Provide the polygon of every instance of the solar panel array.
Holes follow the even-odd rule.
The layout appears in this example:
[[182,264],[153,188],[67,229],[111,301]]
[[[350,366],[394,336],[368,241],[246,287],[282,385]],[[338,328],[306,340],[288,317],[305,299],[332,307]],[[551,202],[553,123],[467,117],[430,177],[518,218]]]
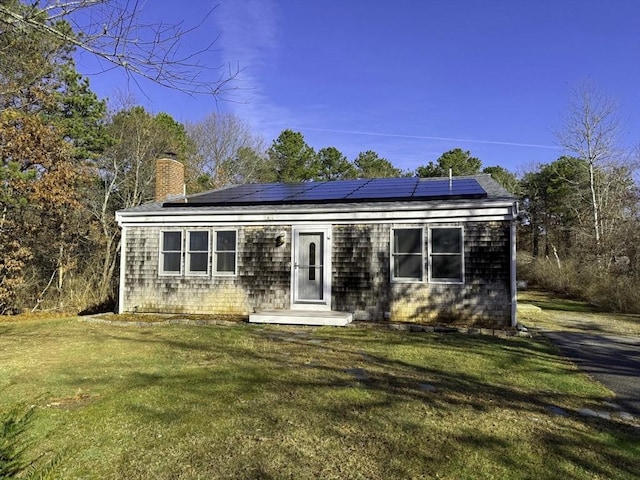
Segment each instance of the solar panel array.
[[273,204],[308,204],[423,200],[484,198],[488,195],[475,179],[463,178],[428,180],[415,177],[349,180],[319,182],[291,183],[250,184],[235,186],[191,196],[181,202],[164,202],[163,207],[264,205]]

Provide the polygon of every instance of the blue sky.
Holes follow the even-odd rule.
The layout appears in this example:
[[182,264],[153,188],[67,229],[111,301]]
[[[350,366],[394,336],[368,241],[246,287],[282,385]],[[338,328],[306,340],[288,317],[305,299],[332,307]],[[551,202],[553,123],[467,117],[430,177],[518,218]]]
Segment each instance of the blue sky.
[[[145,3],[142,14],[151,21],[198,23],[212,6],[217,5],[211,17],[182,47],[196,49],[219,35],[214,51],[205,60],[211,67],[240,65],[242,71],[225,101],[192,97],[140,81],[138,85],[115,71],[91,77],[91,86],[102,97],[117,98],[117,91],[130,90],[138,102],[154,112],[166,111],[179,121],[196,121],[211,112],[233,112],[270,143],[286,127],[303,133],[308,144],[317,149],[334,145],[352,160],[360,151],[373,150],[403,169],[412,169],[436,159],[444,152],[458,146],[480,158],[485,166],[500,165],[518,174],[537,163],[553,161],[562,154],[552,132],[561,125],[571,89],[589,79],[605,93],[618,99],[629,146],[640,142],[640,0],[394,0],[231,0],[182,2],[177,10],[175,1],[155,0]],[[78,65],[82,74],[96,70],[84,55]],[[216,79],[220,71],[208,72]]]

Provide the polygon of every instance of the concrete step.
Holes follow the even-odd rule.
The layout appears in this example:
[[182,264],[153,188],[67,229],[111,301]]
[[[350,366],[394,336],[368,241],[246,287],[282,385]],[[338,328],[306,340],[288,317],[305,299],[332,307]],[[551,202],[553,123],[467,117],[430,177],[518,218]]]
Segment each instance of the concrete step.
[[249,318],[250,323],[286,324],[295,325],[334,326],[344,326],[350,323],[353,319],[353,314],[348,312],[324,311],[292,310],[267,310],[251,314]]

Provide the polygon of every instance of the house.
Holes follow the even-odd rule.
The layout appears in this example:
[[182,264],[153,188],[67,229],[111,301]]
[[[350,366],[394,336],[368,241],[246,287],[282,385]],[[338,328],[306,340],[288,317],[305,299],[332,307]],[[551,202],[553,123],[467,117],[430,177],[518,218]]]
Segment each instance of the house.
[[488,175],[445,178],[413,178],[368,179],[290,184],[252,184],[233,186],[191,196],[183,196],[183,166],[175,160],[165,159],[158,162],[157,202],[117,212],[116,217],[122,231],[122,244],[119,312],[147,312],[251,315],[249,321],[322,324],[345,324],[352,319],[382,321],[479,323],[503,326],[516,326],[515,230],[518,207],[516,199]]

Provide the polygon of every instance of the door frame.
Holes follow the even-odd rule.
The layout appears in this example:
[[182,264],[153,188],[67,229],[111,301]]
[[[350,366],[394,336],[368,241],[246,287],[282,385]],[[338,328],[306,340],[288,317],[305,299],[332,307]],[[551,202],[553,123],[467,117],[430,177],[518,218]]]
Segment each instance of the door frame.
[[[331,261],[331,225],[321,225],[319,226],[295,226],[292,230],[291,269],[291,295],[290,304],[292,310],[308,310],[331,311],[331,278],[332,274]],[[322,280],[323,292],[323,299],[318,301],[301,301],[297,299],[298,277],[297,263],[299,244],[299,233],[319,233],[323,235],[323,276]]]

